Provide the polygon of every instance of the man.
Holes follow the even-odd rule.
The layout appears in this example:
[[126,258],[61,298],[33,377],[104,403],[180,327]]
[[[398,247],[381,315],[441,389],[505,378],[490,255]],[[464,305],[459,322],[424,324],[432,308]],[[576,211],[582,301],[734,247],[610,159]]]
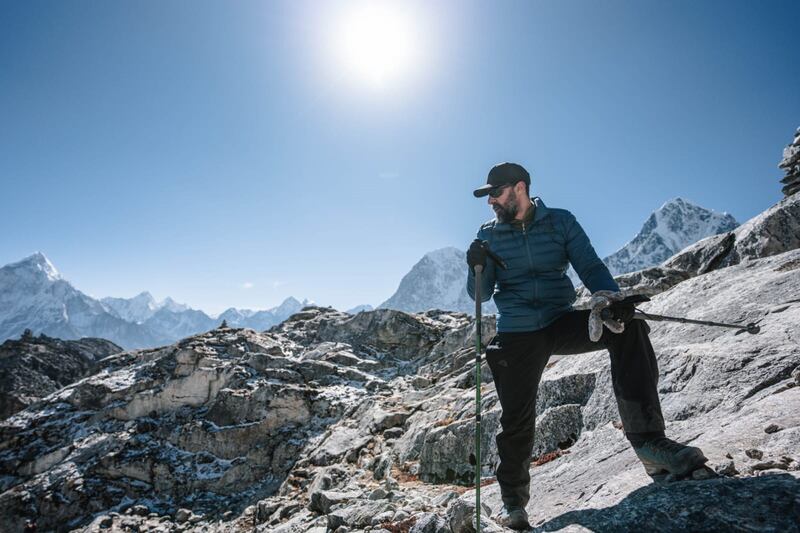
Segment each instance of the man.
[[[701,466],[707,461],[699,448],[684,446],[664,437],[665,427],[657,391],[658,370],[655,355],[648,336],[649,328],[644,321],[632,320],[633,306],[620,302],[619,288],[573,215],[567,210],[546,207],[540,198],[529,198],[530,176],[522,166],[512,163],[503,163],[491,168],[486,184],[473,192],[476,197],[486,197],[497,218],[482,225],[467,254],[468,270],[467,291],[474,300],[474,266],[483,265],[481,294],[484,302],[493,296],[498,309],[497,334],[487,347],[486,358],[492,372],[502,410],[501,431],[496,438],[500,462],[496,472],[504,506],[497,519],[502,525],[516,529],[528,529],[529,473],[534,435],[536,397],[541,376],[551,354],[582,353],[607,348],[610,354],[613,388],[626,435],[648,474],[656,478],[670,474],[682,478]],[[569,262],[592,295],[593,310],[573,310],[572,305],[576,298],[573,285],[566,273]],[[487,247],[503,260],[508,268],[498,268],[493,261],[487,261]],[[613,310],[615,318],[602,322],[596,318],[605,306]]]

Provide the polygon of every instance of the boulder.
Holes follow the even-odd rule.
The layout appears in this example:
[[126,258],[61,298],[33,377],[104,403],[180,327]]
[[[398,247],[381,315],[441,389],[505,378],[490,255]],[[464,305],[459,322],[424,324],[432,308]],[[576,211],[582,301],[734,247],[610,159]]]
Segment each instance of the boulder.
[[415,523],[408,532],[411,533],[450,533],[450,530],[447,525],[447,521],[442,517],[434,513],[424,513],[418,517]]
[[310,493],[310,501],[308,505],[309,510],[315,511],[324,514],[330,513],[333,506],[339,504],[358,498],[361,494],[358,492],[342,492],[321,490]]
[[367,526],[371,526],[372,518],[385,512],[395,510],[396,506],[383,500],[378,501],[360,500],[344,508],[334,511],[327,515],[327,524],[329,529],[334,530],[339,527],[344,526],[351,528],[363,528]]

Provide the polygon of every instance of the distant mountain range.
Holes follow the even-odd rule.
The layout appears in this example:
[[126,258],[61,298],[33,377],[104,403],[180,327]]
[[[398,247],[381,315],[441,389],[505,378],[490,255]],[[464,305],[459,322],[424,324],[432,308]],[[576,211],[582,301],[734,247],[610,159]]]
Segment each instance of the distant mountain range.
[[228,309],[215,318],[168,298],[159,303],[146,291],[132,298],[110,298],[94,299],[74,287],[62,277],[44,254],[38,252],[20,261],[0,268],[0,340],[19,337],[25,329],[63,339],[76,339],[84,337],[95,337],[109,340],[126,349],[161,346],[185,337],[217,327],[224,319],[230,327],[245,327],[264,330],[278,324],[309,303],[291,297],[275,308],[259,311]]
[[[739,226],[736,220],[727,213],[720,214],[696,205],[682,198],[676,198],[667,202],[650,215],[637,235],[619,250],[603,259],[612,274],[617,275],[638,270],[659,264],[687,246],[709,236],[729,231]],[[378,307],[418,313],[433,308],[474,314],[475,304],[466,292],[466,264],[465,251],[452,247],[429,252],[403,277],[396,292]],[[496,313],[494,301],[483,304],[483,313]],[[571,267],[568,273],[576,286],[582,284]],[[591,240],[591,228],[585,228]]]
[[374,309],[372,305],[366,304],[362,304],[364,305],[359,305],[350,309],[347,310],[346,313],[354,315],[364,311],[371,311]]

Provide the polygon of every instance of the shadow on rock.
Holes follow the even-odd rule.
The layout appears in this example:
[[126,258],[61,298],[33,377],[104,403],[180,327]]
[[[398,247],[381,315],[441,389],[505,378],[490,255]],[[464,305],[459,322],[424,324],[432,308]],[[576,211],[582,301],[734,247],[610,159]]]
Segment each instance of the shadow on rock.
[[607,508],[570,511],[537,526],[533,531],[540,532],[560,530],[571,525],[579,525],[593,531],[638,532],[643,531],[662,532],[685,531],[735,531],[800,532],[800,479],[787,473],[740,479],[722,478],[704,481],[688,481],[665,485],[652,484],[632,492],[618,504]]

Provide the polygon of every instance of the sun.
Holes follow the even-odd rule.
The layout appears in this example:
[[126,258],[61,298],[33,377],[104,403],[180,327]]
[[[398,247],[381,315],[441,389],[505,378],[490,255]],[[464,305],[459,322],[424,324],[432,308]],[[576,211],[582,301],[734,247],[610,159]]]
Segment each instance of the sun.
[[409,11],[403,10],[400,3],[381,2],[361,4],[344,15],[338,28],[338,34],[336,38],[338,53],[342,67],[356,80],[374,87],[381,87],[398,82],[409,76],[416,65],[417,59],[417,40]]

